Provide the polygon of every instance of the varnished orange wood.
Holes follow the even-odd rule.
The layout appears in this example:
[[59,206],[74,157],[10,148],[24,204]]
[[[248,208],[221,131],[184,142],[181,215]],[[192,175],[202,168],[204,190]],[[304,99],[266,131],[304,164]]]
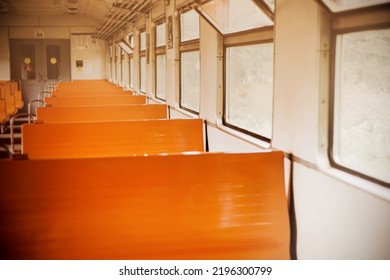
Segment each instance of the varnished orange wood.
[[0,83],[0,123],[4,123],[5,122],[9,119],[9,115],[8,115],[7,111],[5,95],[5,89]]
[[147,120],[104,122],[62,123],[38,124],[24,124],[22,127],[22,153],[27,154],[30,159],[97,157],[124,156],[150,154],[169,153],[174,153],[190,151],[204,151],[203,138],[203,125],[201,119],[189,119],[185,120],[175,119],[169,120]]
[[45,98],[46,104],[54,107],[79,106],[97,106],[101,105],[104,106],[111,105],[115,105],[146,104],[146,97],[139,95],[140,96],[132,95],[125,95],[120,95],[100,96],[68,97],[49,97]]
[[0,160],[1,183],[0,192],[0,259],[289,259],[289,224],[286,198],[284,189],[283,152],[270,152],[269,153],[180,155],[118,158],[51,160]]
[[167,106],[164,104],[150,104],[148,105],[127,105],[105,106],[84,106],[62,107],[38,107],[36,116],[38,121],[42,121],[45,123],[78,122],[109,121],[119,121],[141,119],[167,119]]
[[71,90],[66,90],[68,91],[63,90],[54,92],[52,96],[55,97],[82,97],[87,96],[91,97],[96,96],[102,96],[123,95],[131,95],[134,93],[130,91],[116,90],[107,90],[101,89],[97,90],[87,89],[73,89]]
[[4,96],[6,109],[6,115],[10,116],[16,113],[18,109],[16,106],[15,101],[15,92],[11,90],[12,84],[12,82],[8,81],[0,81],[0,86]]
[[22,95],[21,89],[19,89],[19,87],[18,82],[10,82],[11,84],[11,91],[13,91],[15,101],[15,105],[16,109],[21,109],[22,107],[23,109],[24,103]]

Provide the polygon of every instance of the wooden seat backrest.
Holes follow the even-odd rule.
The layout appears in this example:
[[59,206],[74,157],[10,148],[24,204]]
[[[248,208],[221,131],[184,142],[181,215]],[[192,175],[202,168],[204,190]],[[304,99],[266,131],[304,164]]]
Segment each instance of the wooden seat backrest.
[[141,119],[167,119],[167,106],[164,104],[149,104],[147,105],[127,105],[105,106],[85,106],[63,107],[38,107],[36,116],[37,120],[46,123],[75,122],[119,121]]
[[0,85],[0,123],[3,123],[7,121],[9,117],[8,113],[7,112],[6,102],[5,95],[5,86],[1,84]]
[[56,88],[56,92],[66,92],[79,91],[77,92],[86,91],[111,91],[122,92],[124,91],[122,87],[119,87],[114,84],[110,83],[106,81],[85,81],[81,82],[79,81],[76,81],[72,82],[68,82],[62,83]]
[[45,103],[51,106],[56,107],[77,106],[84,106],[115,105],[138,104],[146,104],[146,97],[141,95],[135,96],[137,95],[112,95],[110,96],[97,96],[89,97],[91,96],[77,97],[49,97],[45,98]]
[[4,89],[6,104],[6,114],[10,116],[11,115],[15,114],[17,111],[17,109],[15,103],[15,98],[14,93],[11,89],[11,87],[12,83],[9,81],[2,81],[0,82]]
[[174,119],[170,120],[143,120],[108,122],[53,123],[45,124],[24,124],[22,127],[22,153],[27,154],[29,158],[34,159],[63,158],[77,158],[126,156],[150,154],[171,153],[177,153],[191,151],[196,151],[200,152],[204,151],[203,136],[203,125],[200,119]]
[[0,169],[3,173],[0,190],[1,219],[0,236],[0,259],[102,259],[106,260],[131,259],[174,259],[289,259],[289,244],[290,236],[287,203],[284,186],[283,153],[278,152],[243,154],[211,154],[155,156],[93,159],[43,160],[0,160]]
[[104,90],[100,89],[98,90],[83,90],[77,89],[79,90],[74,89],[76,90],[62,91],[64,90],[54,92],[52,95],[54,97],[81,97],[88,96],[86,97],[101,96],[124,95],[130,95],[134,94],[130,91],[116,90]]

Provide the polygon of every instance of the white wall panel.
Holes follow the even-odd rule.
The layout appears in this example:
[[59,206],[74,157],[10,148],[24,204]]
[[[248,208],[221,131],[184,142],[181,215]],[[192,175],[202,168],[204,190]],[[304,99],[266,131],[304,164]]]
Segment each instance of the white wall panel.
[[367,193],[353,186],[348,185],[336,179],[330,177],[317,171],[298,164],[294,164],[294,191],[298,238],[298,259],[390,259],[390,202]]
[[318,106],[319,53],[318,49],[319,33],[319,7],[315,0],[280,0],[276,2],[277,8],[275,36],[275,68],[274,107],[274,117],[273,146],[295,155],[315,164],[317,158],[318,114]]
[[8,32],[8,28],[2,27],[0,27],[0,76],[0,80],[10,80],[10,63],[9,58],[10,60],[9,53]]

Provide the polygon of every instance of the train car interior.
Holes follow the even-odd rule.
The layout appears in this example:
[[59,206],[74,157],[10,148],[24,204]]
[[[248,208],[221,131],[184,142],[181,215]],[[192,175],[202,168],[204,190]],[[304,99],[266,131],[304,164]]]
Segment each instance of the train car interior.
[[390,260],[390,0],[0,0],[0,260],[87,260],[147,259],[216,260],[259,259],[274,260]]

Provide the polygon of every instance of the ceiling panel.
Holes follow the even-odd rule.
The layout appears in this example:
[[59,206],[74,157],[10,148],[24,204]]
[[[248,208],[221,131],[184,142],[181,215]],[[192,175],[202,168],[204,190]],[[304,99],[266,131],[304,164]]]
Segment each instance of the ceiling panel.
[[95,19],[99,24],[96,28],[96,37],[102,39],[107,39],[119,30],[123,29],[136,19],[138,16],[146,14],[158,0],[0,0],[0,15],[31,16],[45,17],[69,15],[81,15]]

